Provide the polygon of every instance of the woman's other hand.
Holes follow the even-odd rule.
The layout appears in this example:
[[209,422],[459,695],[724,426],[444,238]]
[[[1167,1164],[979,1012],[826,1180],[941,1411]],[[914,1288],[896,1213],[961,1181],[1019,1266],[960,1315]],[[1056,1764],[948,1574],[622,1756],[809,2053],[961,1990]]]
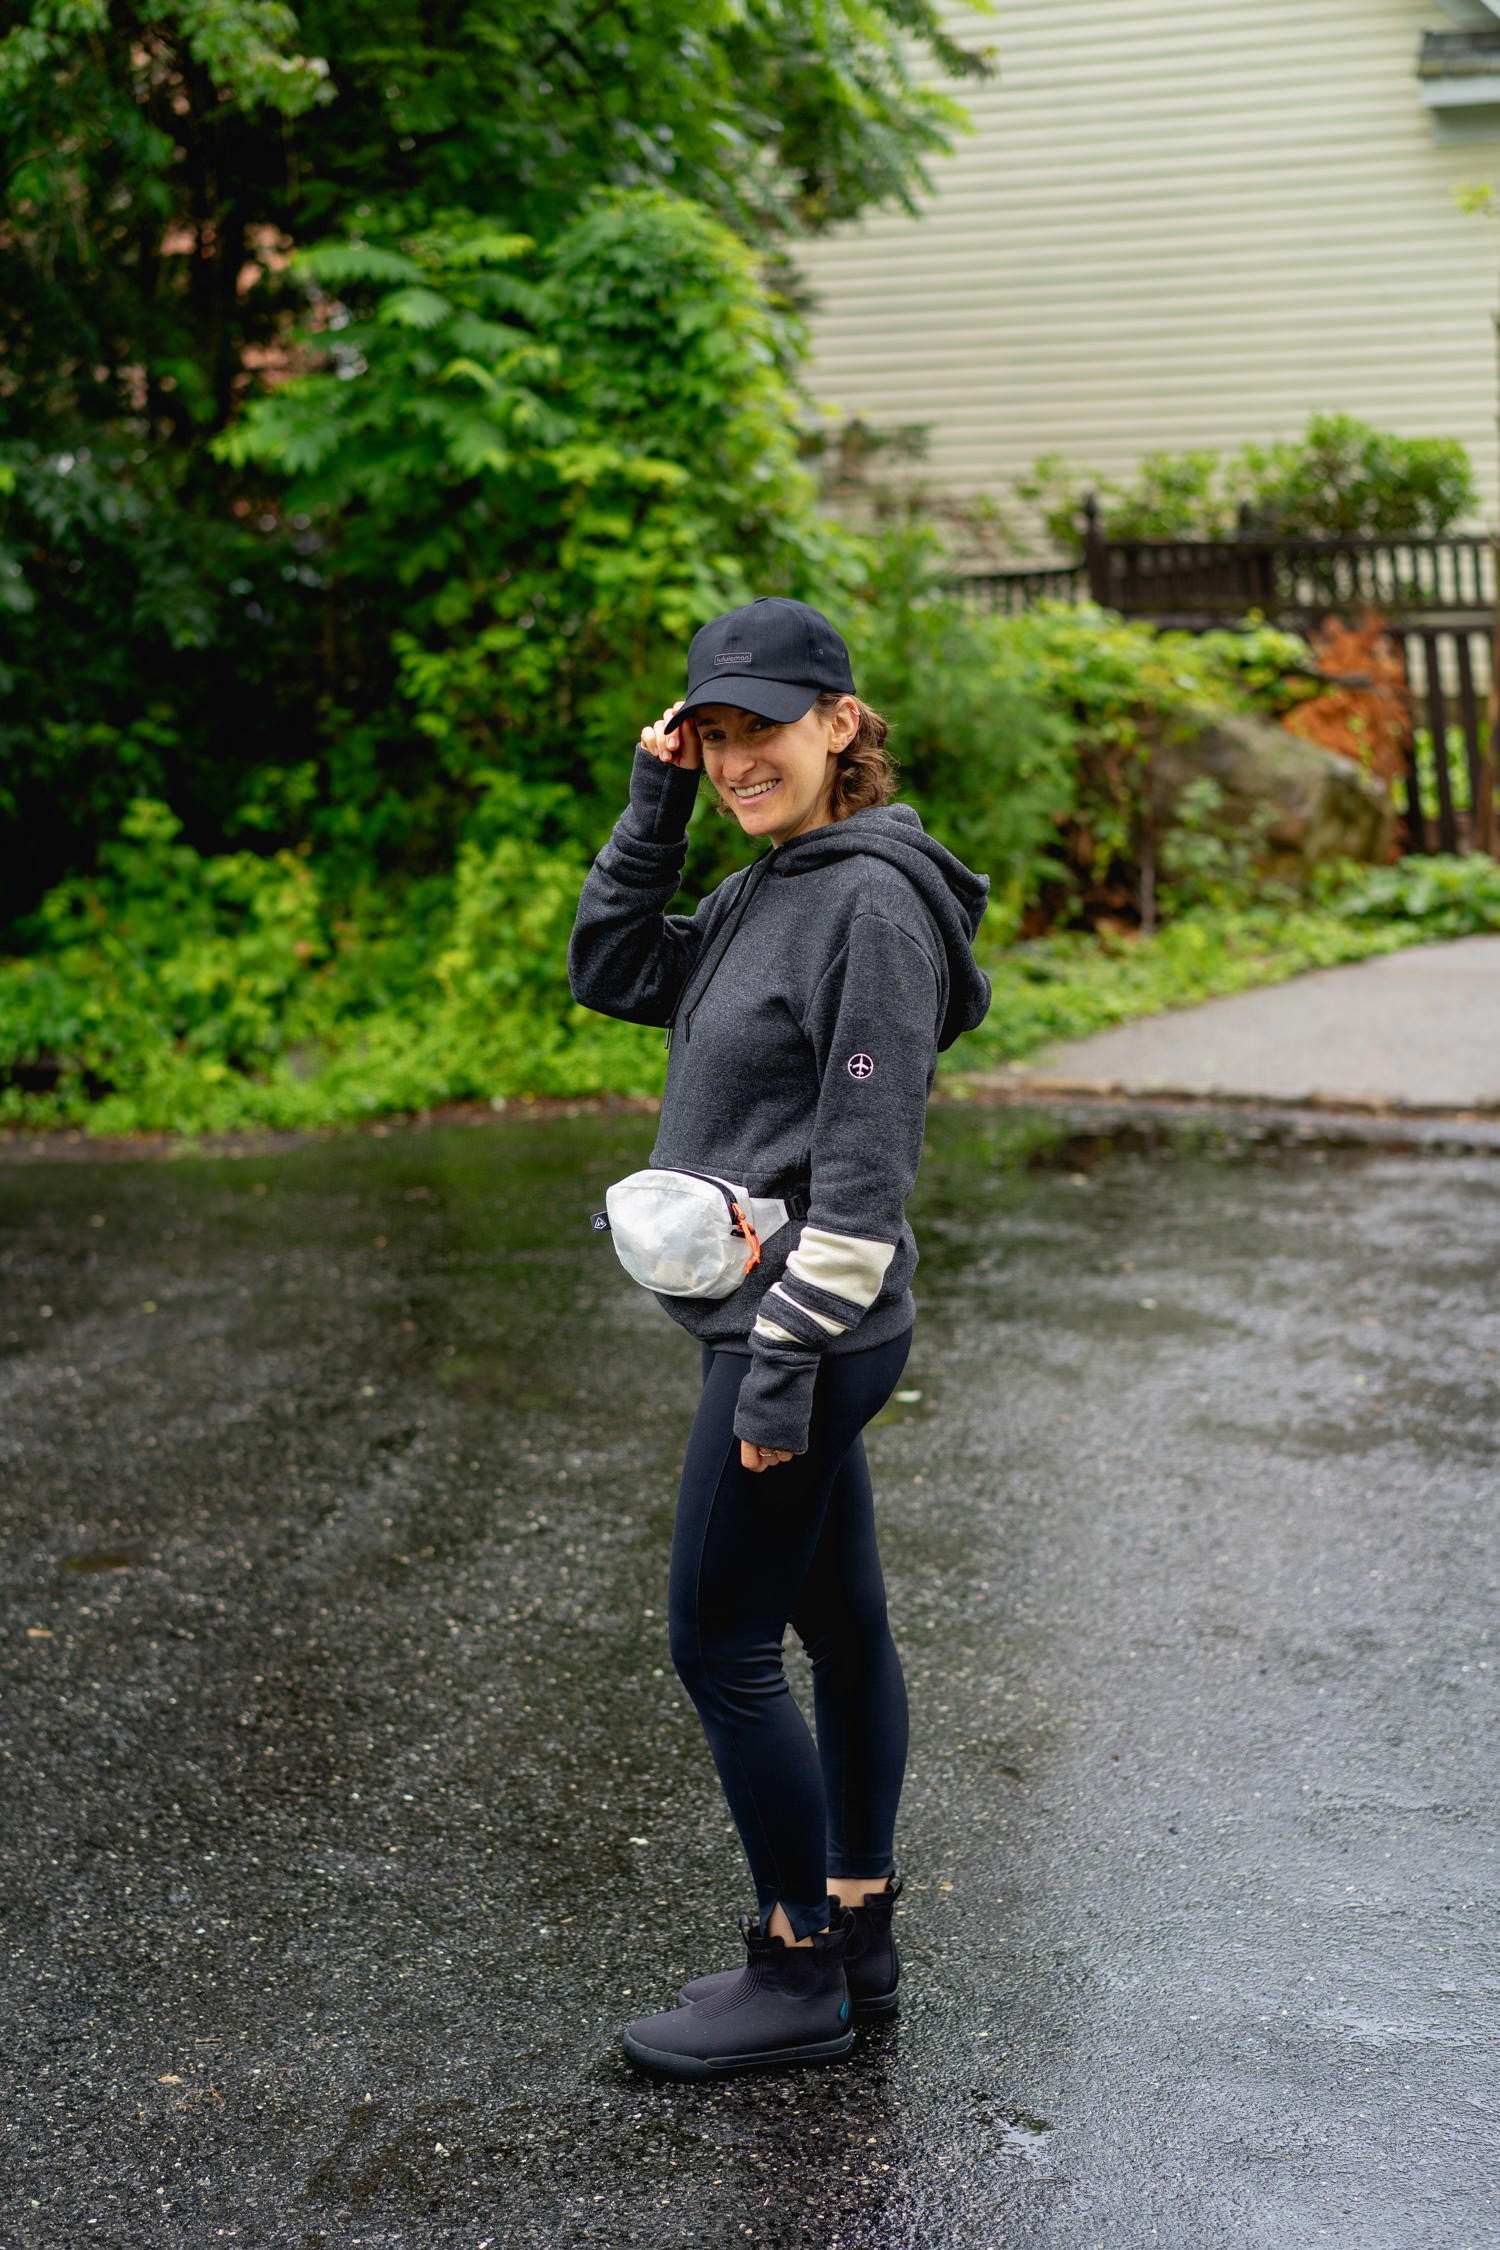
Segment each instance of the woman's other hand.
[[745,1469],[757,1473],[781,1464],[795,1457],[791,1451],[760,1446],[750,1441],[741,1440],[741,1462]]
[[701,742],[696,725],[690,719],[686,720],[672,733],[665,730],[680,705],[667,707],[660,721],[643,728],[638,745],[660,761],[687,771],[702,770]]

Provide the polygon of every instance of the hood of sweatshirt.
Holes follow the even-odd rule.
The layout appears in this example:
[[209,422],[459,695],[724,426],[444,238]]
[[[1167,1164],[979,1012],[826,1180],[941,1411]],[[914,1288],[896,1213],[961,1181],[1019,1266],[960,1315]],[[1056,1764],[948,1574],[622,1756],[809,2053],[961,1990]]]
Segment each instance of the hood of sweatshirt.
[[949,1003],[937,1044],[944,1050],[983,1021],[993,997],[990,982],[975,962],[972,945],[989,901],[990,878],[971,870],[925,829],[917,810],[904,802],[866,808],[772,848],[768,873],[792,880],[849,854],[862,853],[884,858],[908,876],[926,904],[945,948],[949,970]]

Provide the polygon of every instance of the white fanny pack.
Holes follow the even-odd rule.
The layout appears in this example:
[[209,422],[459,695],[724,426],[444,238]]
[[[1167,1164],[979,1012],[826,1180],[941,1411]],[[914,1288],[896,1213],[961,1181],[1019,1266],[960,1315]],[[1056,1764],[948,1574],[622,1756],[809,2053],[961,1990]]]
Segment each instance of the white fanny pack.
[[741,1185],[710,1173],[674,1167],[640,1169],[606,1189],[606,1209],[591,1216],[595,1231],[609,1231],[622,1266],[631,1278],[652,1291],[675,1296],[716,1299],[732,1294],[760,1261],[762,1244],[807,1208],[804,1197],[754,1197]]

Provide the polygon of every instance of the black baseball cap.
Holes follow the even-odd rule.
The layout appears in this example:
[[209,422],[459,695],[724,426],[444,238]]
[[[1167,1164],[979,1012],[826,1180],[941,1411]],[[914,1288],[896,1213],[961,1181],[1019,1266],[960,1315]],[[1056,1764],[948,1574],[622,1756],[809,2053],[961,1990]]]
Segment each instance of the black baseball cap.
[[668,730],[702,704],[724,703],[782,723],[802,718],[821,692],[856,693],[847,646],[825,616],[807,604],[785,597],[765,597],[711,620],[695,634],[688,652],[688,689],[679,709],[665,725]]

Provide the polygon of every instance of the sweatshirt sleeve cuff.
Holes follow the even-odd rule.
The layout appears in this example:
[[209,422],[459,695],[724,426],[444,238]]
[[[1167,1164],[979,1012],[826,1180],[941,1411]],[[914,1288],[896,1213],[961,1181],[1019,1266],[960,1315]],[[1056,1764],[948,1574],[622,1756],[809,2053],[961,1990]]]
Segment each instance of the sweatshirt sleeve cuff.
[[638,746],[635,752],[630,780],[629,807],[625,820],[632,832],[644,841],[661,842],[676,841],[685,835],[696,796],[701,767],[689,770],[671,766]]
[[814,1391],[822,1353],[756,1338],[749,1369],[741,1382],[732,1429],[738,1439],[766,1447],[798,1453],[808,1451]]

